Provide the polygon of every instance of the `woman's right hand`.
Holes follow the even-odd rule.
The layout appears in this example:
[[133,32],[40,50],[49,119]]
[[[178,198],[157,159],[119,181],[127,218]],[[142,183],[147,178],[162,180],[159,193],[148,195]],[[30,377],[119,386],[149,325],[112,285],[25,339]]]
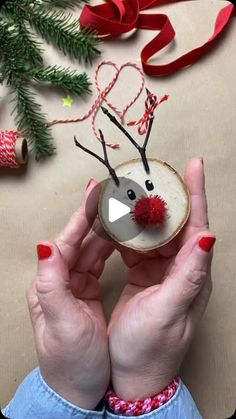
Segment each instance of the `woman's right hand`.
[[194,159],[190,161],[186,169],[185,180],[190,191],[191,205],[191,214],[183,233],[166,245],[156,251],[152,251],[147,254],[141,254],[123,247],[119,250],[128,268],[128,282],[113,312],[108,329],[112,374],[112,382],[114,390],[119,397],[128,400],[143,399],[159,392],[170,383],[178,371],[191,341],[196,327],[206,308],[211,292],[212,285],[210,271],[212,256],[211,250],[216,238],[208,230],[207,206],[204,182],[204,172],[202,159]]

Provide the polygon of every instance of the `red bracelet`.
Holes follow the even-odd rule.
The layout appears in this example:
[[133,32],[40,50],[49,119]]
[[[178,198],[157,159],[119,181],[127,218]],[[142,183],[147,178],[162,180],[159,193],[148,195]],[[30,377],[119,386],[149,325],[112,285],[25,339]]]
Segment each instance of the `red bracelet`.
[[148,413],[157,408],[163,405],[169,401],[175,394],[179,384],[179,378],[175,377],[173,381],[165,388],[161,392],[156,395],[147,398],[143,400],[130,401],[126,401],[118,398],[112,389],[109,389],[105,397],[108,406],[111,410],[117,414],[124,414],[128,416],[136,416]]

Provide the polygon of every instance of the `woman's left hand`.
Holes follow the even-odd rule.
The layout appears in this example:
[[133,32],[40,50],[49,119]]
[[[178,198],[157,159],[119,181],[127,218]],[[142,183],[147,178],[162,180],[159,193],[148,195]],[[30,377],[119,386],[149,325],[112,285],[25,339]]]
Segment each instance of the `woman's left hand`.
[[96,184],[93,180],[86,191],[80,207],[75,213],[57,240],[53,242],[42,242],[38,247],[39,260],[37,274],[33,281],[27,294],[28,303],[35,335],[35,340],[41,373],[47,384],[65,399],[85,409],[94,409],[104,395],[110,379],[110,367],[107,337],[107,328],[102,306],[99,297],[99,284],[98,279],[103,271],[106,260],[114,250],[112,242],[104,239],[91,230],[87,219],[94,220],[95,224],[99,224],[96,219],[98,198],[89,204],[89,217],[86,216],[86,200]]

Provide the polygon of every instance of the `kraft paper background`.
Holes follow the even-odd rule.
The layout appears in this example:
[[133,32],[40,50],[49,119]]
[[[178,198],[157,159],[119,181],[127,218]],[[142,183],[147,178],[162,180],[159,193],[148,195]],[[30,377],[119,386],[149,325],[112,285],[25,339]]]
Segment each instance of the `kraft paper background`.
[[[150,142],[148,155],[164,159],[182,173],[189,157],[204,156],[211,228],[217,235],[213,269],[214,289],[211,300],[182,369],[182,375],[205,419],[222,419],[231,416],[235,408],[236,370],[235,351],[235,324],[236,220],[236,123],[236,20],[234,18],[224,34],[208,54],[194,65],[172,76],[163,78],[145,78],[147,87],[159,95],[170,94],[169,100],[160,106]],[[87,181],[90,176],[102,181],[107,175],[105,169],[97,162],[75,148],[73,141],[74,133],[85,144],[97,152],[101,152],[100,145],[93,136],[89,119],[82,123],[54,127],[53,132],[57,149],[57,155],[37,164],[31,156],[27,169],[19,171],[0,169],[0,332],[1,336],[0,355],[0,403],[3,407],[10,399],[22,379],[37,363],[33,340],[33,336],[25,299],[25,291],[36,270],[35,244],[42,239],[53,239],[60,231],[79,204],[81,195]],[[175,42],[158,56],[158,61],[163,63],[198,45],[210,36],[216,14],[225,1],[203,0],[168,5],[155,10],[168,12],[177,34]],[[154,32],[140,31],[121,39],[106,41],[102,47],[103,53],[97,64],[103,59],[111,59],[121,64],[127,61],[139,62],[139,53],[143,45],[154,36]],[[45,88],[37,90],[38,99],[42,104],[49,120],[59,117],[65,118],[80,115],[93,103],[96,93],[85,99],[76,100],[71,108],[62,107],[63,93]],[[113,254],[101,279],[103,301],[108,316],[124,284],[125,269],[117,254]],[[99,114],[97,125],[102,127],[107,140],[120,141],[121,151],[109,151],[111,162],[115,165],[127,159],[137,157],[136,151],[111,125],[103,115]],[[132,69],[126,69],[109,97],[119,106],[125,104],[138,85],[139,79]],[[0,129],[12,129],[14,125],[10,112],[11,108],[5,89],[0,89]],[[66,59],[51,47],[46,47],[45,58],[47,63],[69,65],[74,68],[86,69],[93,79],[95,66],[86,68]],[[143,96],[127,114],[127,121],[143,113]],[[104,86],[113,72],[109,69],[104,69],[99,77]]]

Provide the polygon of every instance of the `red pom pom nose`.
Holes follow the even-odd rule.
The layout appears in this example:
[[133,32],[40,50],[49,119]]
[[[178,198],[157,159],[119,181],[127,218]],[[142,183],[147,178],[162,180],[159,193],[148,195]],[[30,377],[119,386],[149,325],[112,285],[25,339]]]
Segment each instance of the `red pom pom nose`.
[[167,207],[166,203],[162,197],[156,196],[152,196],[148,197],[143,197],[138,200],[133,211],[133,218],[138,224],[147,225],[163,225],[165,221],[166,217]]

